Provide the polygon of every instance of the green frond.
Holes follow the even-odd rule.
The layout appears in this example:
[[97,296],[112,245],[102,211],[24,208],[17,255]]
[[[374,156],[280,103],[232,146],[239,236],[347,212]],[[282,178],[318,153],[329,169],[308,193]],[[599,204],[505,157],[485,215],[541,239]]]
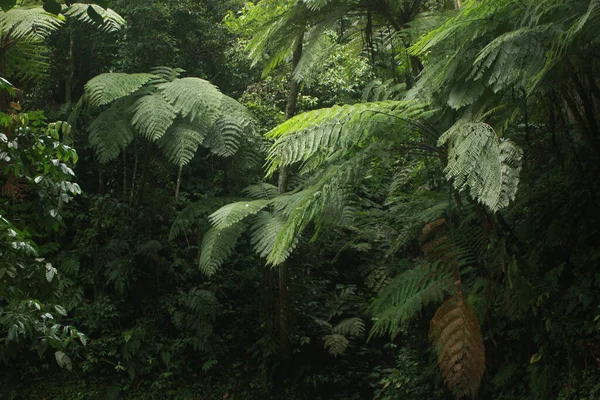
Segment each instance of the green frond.
[[180,68],[174,68],[163,66],[152,68],[150,73],[158,77],[159,77],[162,82],[170,82],[180,77],[184,70]]
[[210,221],[216,229],[224,229],[236,224],[249,216],[256,214],[273,203],[273,200],[254,200],[252,201],[245,201],[232,203],[222,207],[209,216]]
[[439,138],[438,146],[449,144],[448,161],[445,171],[447,179],[452,181],[455,188],[459,190],[469,189],[469,194],[494,212],[506,207],[515,197],[517,192],[522,158],[522,151],[517,146],[507,139],[499,139],[491,126],[482,122],[459,121]]
[[309,10],[314,11],[318,11],[327,5],[332,1],[330,0],[303,0],[304,3]]
[[346,350],[350,343],[348,339],[344,336],[340,334],[334,333],[335,334],[326,335],[323,337],[325,349],[332,355],[336,357],[344,354]]
[[32,40],[21,40],[9,47],[4,54],[5,68],[6,76],[16,78],[25,81],[35,81],[47,76],[50,67],[49,60],[49,49],[42,41]]
[[[123,28],[125,24],[125,20],[116,12],[109,8],[105,9],[97,5],[92,4],[74,3],[67,8],[63,13],[67,17],[98,27],[102,32],[111,33],[117,32]],[[91,7],[99,15],[103,18],[103,23],[99,24],[91,18],[88,13],[88,8]]]
[[200,218],[205,216],[206,212],[206,205],[202,202],[196,202],[198,203],[193,203],[184,208],[177,216],[173,222],[169,234],[169,241],[173,241],[181,234],[189,232],[192,227],[197,224]]
[[112,104],[105,110],[90,124],[89,131],[89,143],[96,153],[99,162],[106,163],[116,158],[133,140],[134,136],[134,132],[129,122],[129,117],[125,114],[130,102],[128,98],[118,100]]
[[286,260],[294,249],[300,235],[311,223],[315,222],[317,229],[313,237],[315,238],[321,229],[328,224],[334,224],[342,218],[351,194],[350,184],[355,183],[364,177],[363,170],[367,152],[339,164],[327,167],[316,181],[303,190],[279,196],[273,202],[275,210],[279,212],[287,218],[284,226],[278,236],[272,251],[267,259],[267,263],[273,266],[279,265]]
[[183,166],[189,163],[194,157],[199,147],[205,139],[206,135],[205,127],[201,125],[193,124],[177,118],[171,125],[166,132],[157,142],[157,143],[169,161],[178,166]]
[[151,141],[157,141],[164,135],[175,120],[177,114],[173,107],[160,96],[153,92],[149,92],[136,100],[133,104],[131,109],[132,113],[131,122],[139,134]]
[[202,272],[208,276],[210,276],[217,272],[223,263],[232,253],[238,238],[244,230],[242,224],[235,224],[224,229],[220,229],[212,228],[204,235],[201,246],[199,262],[199,267]]
[[293,79],[297,82],[310,82],[320,70],[324,60],[328,58],[335,44],[332,39],[326,32],[331,27],[322,23],[312,28],[306,35],[301,58],[292,74]]
[[365,325],[363,319],[356,317],[344,319],[331,330],[335,333],[349,337],[353,337],[357,338],[363,336],[365,332]]
[[[256,253],[260,255],[260,257],[267,258],[275,246],[279,233],[281,232],[285,225],[286,220],[280,215],[270,212],[263,211],[258,213],[251,228],[252,232],[252,237],[251,242]],[[290,251],[296,247],[297,240],[290,245]]]
[[419,118],[424,113],[424,105],[413,102],[388,101],[375,103],[362,103],[353,105],[335,106],[331,108],[306,112],[286,121],[267,133],[267,137],[277,139],[269,153],[267,164],[268,169],[267,174],[271,175],[281,167],[301,161],[306,161],[318,152],[329,154],[358,145],[368,137],[393,134],[397,136],[408,131],[406,120]]
[[219,115],[221,108],[224,95],[213,85],[208,81],[198,78],[193,78],[189,77],[174,80],[170,82],[159,84],[158,87],[164,99],[183,117],[188,119],[193,122],[207,126],[212,126]]
[[88,81],[85,86],[85,95],[89,104],[93,107],[98,107],[112,102],[120,98],[130,95],[152,80],[158,78],[154,75],[145,73],[134,74],[118,73],[105,73],[97,76]]
[[0,12],[0,35],[5,38],[10,38],[11,41],[29,40],[38,41],[43,40],[58,29],[64,22],[64,21],[57,16],[46,12],[40,7],[29,8],[19,7],[15,7],[6,12]]
[[238,150],[243,137],[252,131],[252,118],[247,109],[235,100],[229,97],[222,95],[220,109],[219,113],[207,136],[204,145],[217,155],[223,157],[233,156]]
[[370,335],[389,335],[393,338],[399,334],[409,321],[413,318],[426,306],[432,303],[441,302],[448,293],[452,293],[455,289],[454,280],[448,268],[438,263],[428,263],[402,273],[397,276],[380,292],[378,297],[371,306],[371,309],[375,322]]
[[485,351],[479,323],[473,309],[461,292],[444,302],[437,311],[431,322],[429,336],[438,354],[438,363],[449,389],[454,393],[457,398],[462,398],[468,396],[474,397],[477,393],[485,368]]
[[270,183],[262,182],[257,184],[246,187],[243,191],[248,196],[253,199],[260,200],[258,199],[270,200],[274,199],[279,193],[278,188]]

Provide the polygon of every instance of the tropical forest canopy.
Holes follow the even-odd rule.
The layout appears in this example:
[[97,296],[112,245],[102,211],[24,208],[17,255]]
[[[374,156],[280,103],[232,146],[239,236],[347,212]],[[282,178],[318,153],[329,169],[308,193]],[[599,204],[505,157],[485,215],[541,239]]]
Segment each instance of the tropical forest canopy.
[[600,398],[600,2],[596,0],[265,0],[108,0],[88,2],[45,0],[1,0],[0,27],[0,399],[458,400],[591,400]]

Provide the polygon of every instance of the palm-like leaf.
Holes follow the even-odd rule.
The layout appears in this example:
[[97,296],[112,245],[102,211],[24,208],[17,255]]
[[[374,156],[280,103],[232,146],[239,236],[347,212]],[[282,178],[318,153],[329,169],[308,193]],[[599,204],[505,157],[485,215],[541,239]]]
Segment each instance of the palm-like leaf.
[[116,73],[106,73],[97,76],[88,81],[85,86],[85,93],[87,102],[93,107],[97,107],[111,103],[116,100],[129,95],[135,92],[153,79],[157,79],[156,75],[143,73],[136,74]]

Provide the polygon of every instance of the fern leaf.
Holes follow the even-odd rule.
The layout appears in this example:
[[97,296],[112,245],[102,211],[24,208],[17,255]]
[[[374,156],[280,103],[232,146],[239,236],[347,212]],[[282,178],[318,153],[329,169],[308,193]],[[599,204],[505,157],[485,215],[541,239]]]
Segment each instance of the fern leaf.
[[237,152],[243,137],[252,130],[252,118],[247,109],[235,100],[229,97],[222,95],[219,113],[209,132],[204,145],[210,149],[215,154],[222,157],[226,157],[233,156]]
[[266,183],[262,182],[255,185],[252,185],[244,189],[243,188],[243,192],[251,198],[253,199],[260,200],[258,199],[270,200],[274,199],[280,193],[277,187],[271,184]]
[[94,107],[98,107],[112,102],[120,98],[130,95],[138,90],[153,79],[158,79],[155,75],[143,73],[136,74],[116,73],[106,73],[97,76],[88,81],[85,86],[85,94],[90,105]]
[[150,93],[141,97],[132,104],[132,115],[131,122],[138,132],[147,139],[153,141],[157,141],[165,134],[176,118],[176,113],[173,107],[162,98],[152,93]]
[[[262,211],[258,214],[252,227],[252,237],[251,241],[256,253],[265,258],[269,256],[273,250],[277,241],[279,233],[284,229],[286,220],[280,215],[274,213]],[[293,242],[290,247],[292,249],[296,247],[297,239]]]
[[334,333],[334,334],[327,335],[323,337],[325,349],[331,354],[336,357],[344,354],[346,350],[350,343],[348,339],[344,335]]
[[197,150],[202,143],[206,135],[204,127],[196,124],[191,124],[185,121],[179,120],[175,120],[175,122],[171,125],[163,136],[158,140],[157,144],[162,150],[169,161],[178,166],[183,166],[189,163],[195,155]]
[[479,324],[472,308],[468,303],[461,291],[458,294],[444,302],[437,311],[431,322],[429,336],[438,354],[438,363],[447,385],[457,398],[468,396],[475,397],[481,381],[485,367],[485,351]]
[[327,5],[332,1],[330,0],[303,0],[304,3],[309,10],[314,11],[318,11]]
[[209,216],[210,221],[216,229],[223,229],[236,224],[249,216],[256,214],[266,207],[272,204],[272,200],[255,200],[251,201],[235,202],[222,207]]
[[160,91],[165,100],[172,105],[175,110],[185,118],[200,125],[212,126],[219,114],[224,96],[217,88],[208,81],[198,78],[183,78],[164,83],[157,85]]
[[357,338],[363,336],[365,329],[365,325],[362,319],[357,317],[352,318],[348,318],[342,321],[337,325],[333,328],[333,332],[341,335],[353,337]]
[[288,165],[301,161],[306,161],[318,152],[332,154],[336,151],[349,148],[358,144],[369,136],[385,135],[391,132],[402,134],[402,128],[407,126],[406,120],[418,118],[423,112],[423,105],[414,103],[393,101],[374,103],[364,103],[352,105],[336,106],[331,108],[312,111],[301,114],[281,124],[268,133],[267,137],[277,139],[269,153],[267,163],[268,169],[267,174],[271,175],[282,166]]
[[375,320],[371,335],[380,335],[387,334],[393,337],[397,336],[410,320],[416,316],[426,305],[442,301],[446,294],[454,291],[454,281],[447,268],[438,263],[432,263],[419,266],[398,275],[381,291],[378,297],[370,307]]
[[200,218],[206,214],[206,207],[204,203],[201,202],[197,203],[193,203],[184,208],[177,216],[174,221],[171,227],[169,234],[169,241],[173,241],[180,235],[184,233],[189,231],[192,226],[197,223]]
[[445,171],[447,179],[452,181],[455,188],[459,190],[468,189],[471,196],[486,206],[493,212],[506,207],[515,197],[517,192],[522,158],[522,151],[508,139],[499,139],[493,129],[485,123],[479,123],[460,121],[440,137],[438,145],[450,144],[448,155],[448,161]]
[[[16,42],[6,50],[3,57],[5,64],[5,72],[7,77],[14,77],[26,81],[36,81],[46,76],[50,67],[49,60],[49,49],[43,42],[35,40],[22,40]],[[28,67],[24,68],[25,64]]]
[[[110,33],[117,32],[123,28],[125,24],[125,20],[116,12],[109,8],[105,9],[97,5],[91,4],[76,3],[72,4],[63,12],[66,16],[85,23],[95,26],[103,32]],[[103,18],[103,23],[99,24],[90,17],[88,11],[89,6],[99,15]]]
[[58,30],[63,23],[61,19],[54,15],[45,11],[40,7],[29,8],[19,7],[15,7],[6,12],[0,12],[0,31],[3,37],[8,38],[12,41],[29,40],[40,41],[47,38],[50,34]]
[[108,108],[101,113],[90,125],[89,143],[96,153],[99,162],[104,163],[108,162],[116,158],[133,140],[134,134],[125,111],[129,105],[129,99],[119,99]]
[[217,272],[223,263],[232,253],[238,238],[241,234],[244,227],[240,224],[236,224],[224,229],[220,229],[212,228],[204,235],[201,246],[199,262],[199,267],[202,272],[208,276],[210,276]]

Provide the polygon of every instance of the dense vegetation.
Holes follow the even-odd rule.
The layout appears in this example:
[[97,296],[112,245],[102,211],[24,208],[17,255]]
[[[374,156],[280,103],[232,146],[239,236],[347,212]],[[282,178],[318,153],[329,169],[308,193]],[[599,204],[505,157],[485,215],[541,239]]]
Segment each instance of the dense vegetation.
[[596,0],[290,0],[106,0],[93,2],[4,0],[0,2],[0,196],[0,399],[305,399],[442,400],[459,399],[588,400],[600,398],[600,2]]

